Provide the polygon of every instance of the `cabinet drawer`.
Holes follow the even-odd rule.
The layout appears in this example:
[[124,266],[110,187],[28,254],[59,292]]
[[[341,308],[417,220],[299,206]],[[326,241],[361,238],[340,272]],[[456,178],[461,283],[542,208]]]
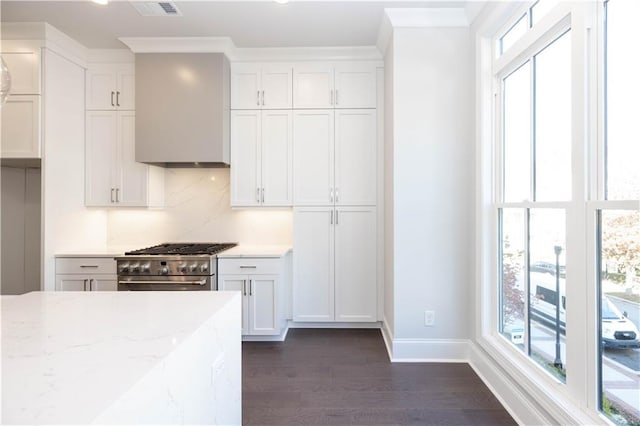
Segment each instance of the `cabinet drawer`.
[[56,258],[56,274],[83,274],[87,275],[102,274],[116,274],[116,262],[113,258],[95,257],[94,258],[88,257],[86,258]]
[[281,259],[277,258],[270,259],[260,258],[220,258],[218,261],[218,275],[227,274],[242,274],[246,275],[261,274],[280,274],[281,270]]

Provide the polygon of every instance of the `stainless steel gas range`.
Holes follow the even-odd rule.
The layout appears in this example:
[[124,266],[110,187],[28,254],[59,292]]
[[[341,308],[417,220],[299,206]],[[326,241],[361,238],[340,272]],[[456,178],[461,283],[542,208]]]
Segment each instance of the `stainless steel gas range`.
[[118,291],[184,291],[217,290],[217,254],[237,245],[236,243],[166,243],[144,249],[126,252],[124,256],[116,257],[118,274]]

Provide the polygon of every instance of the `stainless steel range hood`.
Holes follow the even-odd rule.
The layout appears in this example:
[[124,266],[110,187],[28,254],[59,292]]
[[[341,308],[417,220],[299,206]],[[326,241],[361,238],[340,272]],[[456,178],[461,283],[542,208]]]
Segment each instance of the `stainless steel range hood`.
[[135,153],[136,161],[167,167],[229,167],[229,62],[223,53],[136,53],[136,148]]

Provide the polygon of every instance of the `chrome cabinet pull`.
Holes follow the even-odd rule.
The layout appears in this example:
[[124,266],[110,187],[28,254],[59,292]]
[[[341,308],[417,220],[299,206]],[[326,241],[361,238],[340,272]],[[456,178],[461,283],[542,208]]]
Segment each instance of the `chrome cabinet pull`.
[[85,279],[83,281],[83,291],[88,291],[86,290],[87,282],[89,280]]
[[256,188],[256,202],[260,203],[260,188],[258,188],[260,187]]
[[120,107],[118,106],[120,106],[119,101],[119,97],[120,93],[118,90],[116,93],[116,106]]
[[80,265],[81,268],[98,268],[98,265]]
[[110,200],[112,204],[114,201],[114,188],[111,188],[111,195]]
[[93,291],[93,283],[94,279],[89,279],[89,291]]
[[114,94],[115,94],[112,90],[111,92],[111,105],[114,106],[115,106],[114,101]]
[[264,203],[264,188],[262,188],[261,198],[261,202]]
[[334,214],[333,210],[331,210],[330,215],[330,224],[333,224],[333,212]]
[[249,266],[241,265],[240,268],[243,269],[255,269],[258,267],[256,266]]
[[339,188],[337,187],[335,187],[335,199],[336,203],[339,202]]
[[257,98],[256,105],[258,105],[259,107],[260,103],[260,92],[258,89],[257,94]]
[[340,211],[336,210],[336,219],[335,224],[338,225],[339,223],[339,212]]
[[116,198],[115,196],[116,203],[120,202],[119,195],[119,190],[121,189],[117,188],[116,189]]
[[253,284],[253,280],[249,280],[249,296],[252,296],[253,292],[252,291]]
[[246,296],[247,296],[246,284],[246,280],[243,280],[243,295]]
[[339,92],[337,88],[335,91],[335,105],[338,105],[339,101]]
[[333,188],[330,188],[330,202],[333,203],[334,201],[334,197]]
[[262,92],[262,106],[266,105],[265,104],[265,101],[264,90]]

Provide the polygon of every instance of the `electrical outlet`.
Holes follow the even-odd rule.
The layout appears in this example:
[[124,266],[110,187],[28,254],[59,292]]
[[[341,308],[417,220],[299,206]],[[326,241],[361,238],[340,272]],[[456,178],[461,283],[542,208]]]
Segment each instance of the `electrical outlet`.
[[424,316],[425,327],[426,326],[434,326],[435,324],[435,311],[425,311]]

